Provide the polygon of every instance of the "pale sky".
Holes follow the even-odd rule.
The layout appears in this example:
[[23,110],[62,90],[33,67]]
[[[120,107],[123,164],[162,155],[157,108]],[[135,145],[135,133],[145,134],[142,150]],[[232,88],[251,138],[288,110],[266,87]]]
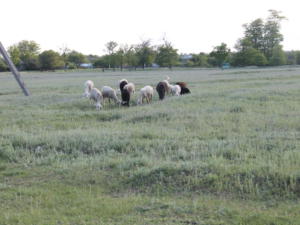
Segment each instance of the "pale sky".
[[164,36],[182,53],[189,53],[210,52],[216,46],[223,42],[233,49],[237,39],[243,36],[243,24],[248,23],[258,18],[266,19],[269,14],[268,9],[282,10],[282,14],[289,19],[283,22],[281,32],[284,36],[283,46],[285,50],[300,50],[300,1],[296,0],[177,0],[89,0],[82,1],[78,0],[0,0],[0,19],[1,23],[0,40],[6,48],[22,40],[34,40],[39,44],[42,50],[52,49],[58,52],[60,47],[65,46],[83,53],[100,55],[104,54],[105,44],[109,41],[115,41],[120,44],[138,44],[142,40],[151,39],[153,44],[160,44]]

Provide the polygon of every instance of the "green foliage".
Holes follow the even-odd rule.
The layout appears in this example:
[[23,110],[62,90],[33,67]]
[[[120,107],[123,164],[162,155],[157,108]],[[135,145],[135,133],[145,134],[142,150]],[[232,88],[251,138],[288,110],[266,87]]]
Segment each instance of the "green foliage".
[[287,51],[285,52],[286,60],[286,64],[289,65],[296,65],[297,63],[297,51]]
[[63,58],[58,54],[60,53],[55,52],[52,50],[42,52],[39,56],[39,60],[41,68],[41,69],[46,70],[53,70],[57,69],[62,68],[64,67],[64,63]]
[[10,46],[8,49],[8,52],[12,61],[17,68],[19,68],[21,64],[20,52],[19,48],[15,45],[12,45],[14,46]]
[[5,71],[9,70],[8,69],[8,67],[6,63],[2,57],[0,57],[0,72]]
[[297,51],[296,54],[296,64],[299,65],[300,65],[300,51]]
[[208,67],[210,66],[208,62],[208,55],[204,53],[199,53],[201,54],[192,54],[192,58],[191,61],[193,62],[193,66],[202,67]]
[[118,57],[115,53],[115,50],[118,45],[118,43],[113,41],[108,42],[105,46],[107,48],[108,56],[107,54],[108,63],[108,67],[111,68],[111,67],[115,68],[118,62],[117,63]]
[[269,61],[270,65],[275,66],[283,65],[286,64],[286,56],[282,49],[282,46],[278,45],[279,46],[275,46],[273,49],[272,55]]
[[[279,11],[273,10],[269,10],[270,15],[265,22],[261,19],[257,19],[250,23],[244,25],[245,30],[243,38],[239,39],[236,48],[238,52],[235,56],[237,57],[235,61],[237,61],[239,65],[254,65],[265,65],[267,60],[271,65],[281,65],[286,63],[284,58],[282,54],[282,50],[279,49],[280,44],[283,40],[283,36],[280,32],[280,23],[285,17],[281,16]],[[252,57],[249,61],[245,57],[248,53]],[[259,59],[252,59],[254,57]],[[239,56],[242,59],[238,59]]]
[[210,54],[210,56],[214,58],[216,60],[212,61],[214,64],[214,65],[221,66],[226,60],[230,53],[230,50],[225,43],[221,43],[221,45],[214,47],[213,51]]
[[156,58],[155,60],[157,64],[163,67],[167,67],[171,68],[178,63],[178,56],[177,49],[174,49],[171,43],[167,41],[165,41],[163,45],[158,46]]
[[251,47],[259,51],[263,51],[264,49],[264,29],[265,29],[263,20],[259,18],[255,20],[249,24],[245,24],[244,26],[245,30],[245,39],[249,40],[249,43],[251,43]]
[[37,42],[24,40],[14,45],[9,47],[8,51],[13,61],[19,68],[27,70],[34,70],[39,69],[39,65],[38,56],[40,49],[39,45],[36,43]]
[[283,40],[283,36],[280,32],[281,25],[281,21],[285,19],[285,17],[280,15],[281,12],[274,10],[269,10],[270,14],[270,15],[265,23],[264,30],[264,49],[263,51],[267,58],[268,60],[272,57],[274,52],[273,49],[278,47]]
[[77,67],[81,66],[79,65],[88,61],[87,60],[86,56],[81,53],[78,52],[73,50],[74,51],[69,52],[67,55],[68,62],[72,63],[76,65]]
[[267,64],[268,63],[266,57],[258,50],[252,47],[248,47],[250,48],[247,48],[242,51],[236,53],[232,55],[231,62],[233,65],[238,66],[252,66],[254,65],[259,66],[263,66]]
[[142,41],[142,43],[138,44],[135,48],[136,55],[137,59],[137,63],[138,65],[143,67],[144,69],[146,66],[150,66],[154,62],[156,53],[154,50],[153,46],[151,46],[151,41],[149,40],[144,40],[146,41]]
[[95,68],[105,68],[109,67],[109,65],[108,60],[109,62],[108,56],[103,56],[101,57],[94,62],[93,65]]

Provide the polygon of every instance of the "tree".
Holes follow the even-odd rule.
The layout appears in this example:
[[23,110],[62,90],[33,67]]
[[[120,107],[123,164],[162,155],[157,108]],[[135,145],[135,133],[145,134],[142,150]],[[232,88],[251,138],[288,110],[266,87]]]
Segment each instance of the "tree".
[[245,29],[245,36],[244,40],[247,40],[250,45],[255,49],[262,51],[264,50],[264,31],[265,29],[263,20],[259,18],[248,24],[243,25]]
[[112,65],[114,68],[116,63],[115,54],[115,49],[118,45],[117,42],[111,41],[107,43],[106,42],[106,46],[105,44],[109,57],[108,56],[109,62],[109,67],[110,69]]
[[8,69],[8,66],[7,65],[3,59],[4,58],[0,57],[0,72],[5,71],[9,70]]
[[20,56],[20,52],[19,48],[15,45],[12,46],[11,45],[8,49],[8,52],[12,61],[17,68],[20,68],[21,62]]
[[270,14],[264,26],[264,47],[263,52],[269,60],[272,56],[273,50],[273,48],[278,48],[278,47],[283,40],[283,36],[280,32],[281,24],[280,24],[282,20],[286,19],[285,17],[280,15],[281,12],[274,10],[269,10]]
[[67,54],[68,62],[74,63],[78,68],[80,65],[80,64],[87,62],[87,60],[85,56],[83,54],[73,50],[72,52],[71,50],[71,52]]
[[129,67],[134,67],[136,70],[136,68],[138,64],[138,58],[134,48],[134,46],[130,46],[128,50],[125,53],[126,62]]
[[297,63],[297,51],[286,51],[285,54],[286,60],[286,64],[289,65],[296,65]]
[[274,46],[272,50],[272,55],[269,61],[270,65],[275,66],[283,65],[286,64],[286,57],[281,45],[276,45],[278,46]]
[[208,59],[208,55],[204,53],[199,53],[201,54],[192,54],[192,59],[189,61],[191,61],[193,66],[204,67],[209,67]]
[[296,54],[296,64],[299,65],[300,65],[300,51],[297,51]]
[[210,56],[215,58],[215,63],[219,66],[220,66],[224,63],[226,59],[229,55],[230,54],[230,50],[225,43],[221,43],[221,45],[214,47],[213,51],[210,54]]
[[136,54],[138,61],[138,65],[143,67],[144,70],[145,68],[145,67],[150,65],[154,62],[155,58],[155,53],[154,49],[151,45],[151,42],[148,38],[148,40],[142,41],[143,42],[135,47]]
[[64,68],[66,68],[68,63],[68,55],[71,51],[67,46],[63,45],[59,50],[60,50],[62,59],[64,62]]
[[94,60],[93,66],[97,68],[105,68],[109,66],[109,62],[108,55],[107,55],[100,57],[100,58],[95,61]]
[[178,63],[178,55],[177,51],[179,50],[173,48],[172,43],[165,40],[164,39],[164,43],[158,47],[157,52],[156,59],[156,63],[160,65],[161,66],[169,67],[170,69],[175,65]]
[[238,51],[236,55],[234,53],[233,62],[239,65],[264,65],[269,63],[271,65],[282,65],[282,63],[286,62],[280,43],[283,41],[283,36],[280,32],[281,22],[286,17],[281,16],[279,11],[273,10],[269,10],[270,14],[266,21],[264,21],[260,18],[255,20],[249,24],[244,25],[245,30],[243,38],[239,39],[235,47]]
[[13,62],[16,62],[16,65],[26,70],[34,70],[39,68],[38,60],[38,56],[40,49],[39,45],[36,43],[37,42],[24,40],[20,42],[19,43],[9,47],[8,51],[13,60]]
[[268,62],[266,58],[263,53],[256,49],[252,47],[248,47],[250,48],[245,48],[244,50],[236,53],[232,55],[230,62],[232,64],[236,66],[252,66],[254,65],[259,66],[263,66],[267,64]]
[[265,22],[260,18],[255,20],[249,24],[244,25],[245,30],[243,38],[239,40],[239,42],[237,46],[237,50],[240,51],[246,47],[251,47],[263,53],[269,61],[272,56],[273,52],[273,48],[280,45],[283,40],[283,35],[280,33],[281,23],[286,17],[280,15],[281,12],[274,10],[269,10],[270,14]]
[[61,57],[59,53],[55,52],[52,50],[42,52],[39,56],[39,58],[41,69],[46,70],[52,70],[60,68],[63,68],[65,64],[62,57]]

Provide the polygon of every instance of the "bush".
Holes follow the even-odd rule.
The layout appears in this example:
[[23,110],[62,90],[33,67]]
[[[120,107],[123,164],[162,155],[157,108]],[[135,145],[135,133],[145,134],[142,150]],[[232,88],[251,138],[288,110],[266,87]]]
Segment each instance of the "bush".
[[8,66],[7,65],[1,57],[0,59],[0,72],[5,71],[9,70],[8,69]]
[[59,54],[60,53],[55,52],[51,50],[50,50],[42,52],[39,56],[39,58],[41,69],[46,70],[52,70],[56,69],[63,68],[64,64],[64,62]]

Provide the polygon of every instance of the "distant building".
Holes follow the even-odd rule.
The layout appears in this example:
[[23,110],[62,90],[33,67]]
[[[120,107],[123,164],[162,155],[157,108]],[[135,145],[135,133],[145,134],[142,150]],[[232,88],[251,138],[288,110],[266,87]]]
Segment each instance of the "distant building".
[[89,68],[93,68],[93,67],[92,63],[83,63],[79,65],[80,68],[89,69]]
[[151,67],[154,68],[159,68],[160,66],[158,64],[154,63],[152,63]]
[[190,54],[181,54],[179,57],[180,62],[182,65],[186,65],[188,61],[192,59],[194,57]]
[[221,67],[223,68],[221,69],[229,69],[230,68],[230,64],[228,63],[223,63]]

